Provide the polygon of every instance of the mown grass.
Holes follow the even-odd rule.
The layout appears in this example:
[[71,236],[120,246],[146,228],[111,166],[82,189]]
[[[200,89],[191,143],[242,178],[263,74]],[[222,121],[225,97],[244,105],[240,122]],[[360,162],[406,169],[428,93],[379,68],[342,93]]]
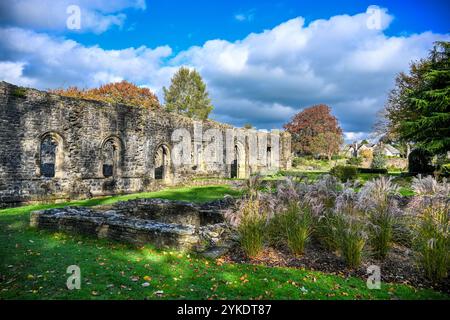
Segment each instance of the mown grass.
[[[29,227],[29,213],[33,210],[64,206],[70,203],[60,204],[34,205],[0,210],[0,299],[222,299],[392,299],[449,299],[447,295],[430,290],[417,290],[406,285],[383,284],[381,290],[367,290],[365,280],[290,268],[274,268],[244,264],[234,264],[224,263],[220,260],[210,260],[186,253],[166,250],[157,250],[149,245],[137,248],[132,246],[75,235],[36,230]],[[157,192],[109,197],[71,202],[70,205],[89,206],[112,203],[135,198],[153,197],[201,202],[221,198],[226,194],[239,195],[238,191],[233,190],[226,186],[209,186],[205,187],[170,189]],[[78,265],[81,269],[82,284],[80,290],[67,290],[66,285],[67,276],[66,270],[69,265]],[[149,283],[144,288],[143,283]]]

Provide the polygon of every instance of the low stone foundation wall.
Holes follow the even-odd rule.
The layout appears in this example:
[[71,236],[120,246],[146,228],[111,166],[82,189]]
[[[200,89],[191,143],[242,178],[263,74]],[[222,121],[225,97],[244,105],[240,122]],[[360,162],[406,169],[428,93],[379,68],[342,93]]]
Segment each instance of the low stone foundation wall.
[[159,248],[172,248],[180,250],[193,250],[201,252],[215,250],[219,247],[224,248],[230,245],[230,237],[231,231],[223,219],[223,210],[233,202],[232,198],[199,205],[181,201],[172,201],[160,199],[141,199],[118,203],[108,207],[70,207],[37,211],[32,212],[30,218],[30,225],[37,228],[55,231],[71,232],[128,243],[139,245],[151,243]]
[[86,199],[103,196],[138,193],[143,192],[148,192],[159,191],[171,187],[182,187],[222,185],[229,185],[233,187],[239,187],[243,186],[244,182],[243,180],[235,180],[219,178],[203,179],[194,179],[185,179],[177,183],[173,184],[162,183],[154,182],[143,190],[140,190],[136,192],[106,192],[95,194],[87,192],[80,195],[79,188],[77,193],[72,195],[66,194],[68,193],[57,192],[57,190],[50,190],[46,196],[44,197],[35,196],[31,197],[26,192],[26,188],[23,189],[11,190],[11,194],[8,197],[8,201],[2,201],[0,198],[0,209],[24,205],[42,203],[60,203],[75,200]]
[[199,244],[200,239],[195,227],[161,223],[154,221],[148,221],[141,219],[128,217],[112,212],[99,213],[89,209],[72,207],[72,208],[48,210],[44,211],[36,211],[31,214],[31,226],[43,229],[59,231],[66,231],[124,242],[128,243],[139,244],[151,243],[158,247],[164,248],[166,247],[180,249],[192,249]]

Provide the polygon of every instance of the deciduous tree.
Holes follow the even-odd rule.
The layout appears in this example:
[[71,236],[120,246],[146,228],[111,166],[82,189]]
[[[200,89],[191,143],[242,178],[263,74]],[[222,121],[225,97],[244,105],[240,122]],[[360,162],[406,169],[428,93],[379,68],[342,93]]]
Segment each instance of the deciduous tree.
[[110,83],[103,85],[98,88],[86,89],[80,89],[76,87],[70,87],[66,89],[60,89],[50,90],[50,92],[65,96],[103,101],[111,103],[118,103],[130,105],[147,108],[153,110],[159,109],[161,108],[157,97],[150,89],[136,86],[137,85],[124,80],[120,82]]
[[[307,108],[295,115],[291,121],[283,126],[284,128],[292,134],[292,143],[293,151],[299,154],[328,154],[326,155],[337,153],[342,142],[342,131],[338,124],[338,120],[331,113],[331,109],[326,105],[321,104]],[[324,141],[330,138],[330,141],[326,142]]]

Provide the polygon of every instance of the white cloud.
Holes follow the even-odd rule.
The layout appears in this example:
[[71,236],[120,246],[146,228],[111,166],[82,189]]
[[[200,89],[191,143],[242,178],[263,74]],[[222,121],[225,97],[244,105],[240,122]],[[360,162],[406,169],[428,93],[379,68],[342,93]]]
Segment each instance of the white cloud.
[[232,42],[218,39],[208,41],[201,46],[195,46],[172,57],[171,47],[165,46],[153,48],[142,47],[117,50],[106,50],[96,46],[88,47],[72,41],[18,28],[0,28],[0,78],[19,84],[48,88],[75,85],[83,87],[94,86],[104,82],[126,79],[151,88],[161,97],[161,88],[168,85],[172,75],[181,64],[198,69],[207,83],[215,108],[213,118],[239,125],[249,122],[260,128],[278,128],[297,112],[311,104],[327,103],[340,121],[348,139],[363,137],[371,128],[376,113],[383,105],[396,73],[407,69],[411,60],[425,57],[435,40],[450,40],[450,36],[427,32],[405,36],[388,36],[385,32],[393,18],[386,10],[380,10],[380,28],[367,28],[367,21],[371,15],[367,13],[335,16],[326,20],[317,20],[307,25],[302,17],[295,18],[263,32],[250,34],[242,40]]
[[12,83],[16,83],[20,84],[24,86],[32,86],[36,85],[36,82],[28,78],[23,75],[23,70],[26,63],[20,62],[0,61],[0,75],[2,75],[2,80]]
[[355,141],[359,141],[364,139],[367,138],[367,133],[365,132],[354,132],[348,131],[350,132],[344,132],[344,139],[346,143],[351,143]]
[[244,22],[245,21],[250,22],[254,20],[256,10],[254,9],[250,9],[250,10],[243,12],[236,13],[234,16],[234,19],[240,22]]
[[112,1],[90,0],[18,0],[14,1],[4,1],[0,2],[0,20],[2,25],[30,28],[37,30],[47,30],[70,31],[67,27],[66,22],[70,14],[67,9],[71,4],[80,7],[81,27],[77,32],[87,32],[102,33],[112,27],[123,27],[126,17],[121,11],[131,8],[141,10],[146,10],[146,5],[145,0],[116,0]]
[[[124,79],[144,84],[151,83],[156,79],[168,77],[167,69],[162,68],[161,60],[171,55],[172,51],[168,45],[151,49],[144,46],[137,48],[130,48],[119,50],[105,50],[96,46],[86,47],[74,41],[51,37],[48,35],[18,28],[0,28],[0,50],[5,61],[2,63],[16,63],[8,66],[15,72],[1,73],[1,78],[13,80],[14,83],[25,85],[35,84],[40,88],[52,88],[73,85],[84,87],[97,86],[102,83]],[[155,84],[161,84],[156,81]]]

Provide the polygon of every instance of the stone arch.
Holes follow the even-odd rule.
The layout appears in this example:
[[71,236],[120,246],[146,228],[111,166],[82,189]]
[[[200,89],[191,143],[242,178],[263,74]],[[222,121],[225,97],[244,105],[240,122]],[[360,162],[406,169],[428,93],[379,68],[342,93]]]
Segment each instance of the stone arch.
[[155,152],[154,157],[154,180],[161,180],[166,182],[170,179],[171,159],[171,154],[170,149],[168,145],[164,143],[158,145]]
[[246,178],[248,173],[247,166],[247,154],[245,145],[240,141],[235,140],[234,147],[234,159],[231,165],[231,172],[230,177],[233,178]]
[[60,134],[56,132],[51,131],[45,133],[40,136],[39,141],[39,175],[48,178],[59,178],[63,176],[64,172],[63,168],[64,162],[64,140]]
[[117,136],[109,136],[103,140],[100,148],[101,152],[101,175],[106,178],[112,177],[116,177],[121,176],[122,172],[122,161],[123,157],[124,147],[122,140]]

